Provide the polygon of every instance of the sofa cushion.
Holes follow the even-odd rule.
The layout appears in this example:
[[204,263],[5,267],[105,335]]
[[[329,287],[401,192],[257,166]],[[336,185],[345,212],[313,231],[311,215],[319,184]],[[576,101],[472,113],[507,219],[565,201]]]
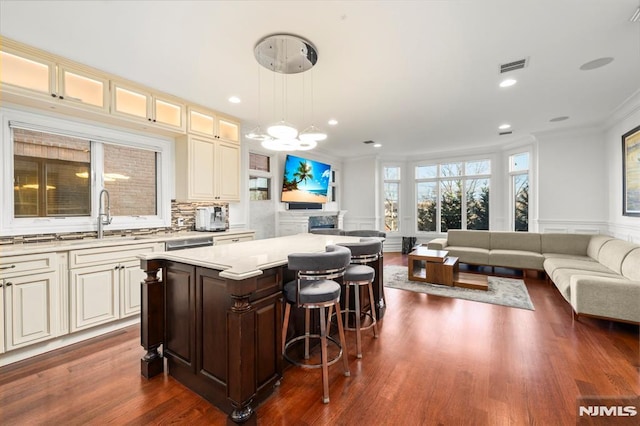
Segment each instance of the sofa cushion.
[[611,270],[602,265],[598,262],[586,256],[581,259],[571,258],[549,258],[544,260],[544,269],[551,278],[557,269],[573,269],[577,270],[601,272],[613,274]]
[[491,249],[489,253],[489,265],[494,266],[502,266],[509,265],[509,267],[519,269],[529,269],[542,270],[543,268],[544,256],[538,252],[515,250]]
[[449,230],[447,234],[447,246],[466,247],[471,247],[489,249],[490,247],[490,231],[457,230]]
[[587,248],[592,236],[585,234],[569,234],[547,233],[540,234],[541,240],[541,252],[546,255],[548,253],[553,253],[569,255],[578,255],[587,256]]
[[597,262],[596,260],[584,255],[576,255],[557,253],[542,253],[546,260],[547,259],[569,259],[584,260],[588,260],[593,262]]
[[487,249],[470,247],[464,247],[448,246],[444,249],[447,250],[449,256],[457,257],[459,258],[459,262],[477,265],[489,265],[489,250]]
[[[640,248],[636,248],[629,253],[625,258],[622,265],[621,271],[623,276],[631,280],[640,281]],[[639,305],[640,307],[640,300]]]
[[558,269],[553,273],[552,280],[565,299],[570,302],[572,296],[571,283],[572,277],[576,276],[597,277],[612,279],[625,279],[621,276],[610,272],[586,271],[579,269],[570,269],[567,268],[563,269]]
[[634,322],[640,322],[640,281],[634,281],[621,278],[612,278],[577,275],[571,277],[570,292],[570,302],[575,312],[615,319]]
[[590,240],[587,249],[587,255],[597,261],[600,250],[605,243],[614,239],[612,237],[604,235],[593,235]]
[[638,246],[632,243],[620,240],[614,239],[604,243],[598,254],[598,261],[605,266],[617,273],[621,275],[621,269],[624,259],[630,252],[638,247]]
[[530,252],[541,253],[540,234],[535,233],[517,232],[491,232],[491,249],[508,250],[518,250]]

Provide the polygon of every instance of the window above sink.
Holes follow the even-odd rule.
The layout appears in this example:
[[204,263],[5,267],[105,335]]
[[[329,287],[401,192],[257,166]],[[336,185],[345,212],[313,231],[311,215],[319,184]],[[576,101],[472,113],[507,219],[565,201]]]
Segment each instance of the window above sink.
[[111,193],[111,214],[115,220],[105,230],[170,227],[170,181],[173,146],[172,140],[159,137],[151,137],[85,123],[76,122],[52,116],[7,108],[1,108],[2,138],[0,142],[3,166],[0,192],[3,208],[0,214],[0,236],[97,231],[98,195],[103,188]]

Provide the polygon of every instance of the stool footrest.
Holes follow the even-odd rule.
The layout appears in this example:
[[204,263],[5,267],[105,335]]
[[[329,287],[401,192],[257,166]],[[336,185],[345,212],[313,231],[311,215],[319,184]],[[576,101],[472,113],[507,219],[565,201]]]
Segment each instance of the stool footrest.
[[[287,350],[288,350],[290,346],[300,341],[302,341],[306,338],[315,339],[319,340],[321,336],[318,334],[311,334],[309,335],[302,335],[294,338],[288,341],[285,345],[285,349],[283,355],[284,358],[291,363],[299,367],[312,369],[313,368],[322,368],[322,363],[305,363],[292,358],[287,354]],[[339,349],[339,352],[334,358],[327,360],[327,366],[332,365],[339,361],[343,353],[342,347],[337,340],[330,336],[326,336],[327,344],[331,343],[332,344]]]
[[[357,314],[357,311],[352,309],[346,310],[348,309],[343,309],[342,312],[344,315],[345,320],[343,321],[345,330],[353,331],[358,330],[354,327],[349,327],[348,324],[349,324],[348,317],[349,313]],[[372,316],[370,312],[361,311],[360,313],[361,315],[369,317],[371,321],[371,323],[365,326],[361,326],[359,330],[367,330],[375,326],[378,321]]]

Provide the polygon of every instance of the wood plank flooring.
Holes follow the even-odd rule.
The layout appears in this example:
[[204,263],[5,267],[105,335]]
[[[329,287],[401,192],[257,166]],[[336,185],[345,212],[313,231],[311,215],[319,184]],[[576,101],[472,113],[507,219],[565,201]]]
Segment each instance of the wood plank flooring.
[[[390,289],[385,289],[388,307],[377,340],[368,333],[363,334],[363,360],[355,359],[355,335],[347,332],[351,377],[343,377],[340,362],[330,368],[330,404],[321,404],[321,373],[292,367],[286,370],[281,385],[257,411],[258,423],[264,425],[356,425],[495,425],[506,424],[573,425],[576,421],[576,398],[581,395],[640,395],[640,357],[638,326],[591,319],[573,320],[569,306],[554,288],[541,279],[524,278],[536,311],[530,311]],[[123,424],[224,424],[227,416],[165,374],[147,381],[140,376],[139,361],[144,352],[140,346],[138,326],[25,361],[0,368],[0,425],[47,424],[82,425]],[[406,264],[406,256],[385,253],[385,264]]]

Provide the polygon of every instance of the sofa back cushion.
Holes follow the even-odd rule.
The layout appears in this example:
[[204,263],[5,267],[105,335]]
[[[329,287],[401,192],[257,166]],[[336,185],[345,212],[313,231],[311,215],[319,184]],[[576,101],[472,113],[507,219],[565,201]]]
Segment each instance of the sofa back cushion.
[[622,264],[622,274],[627,278],[634,281],[640,281],[640,247],[631,251],[625,258]]
[[587,256],[587,248],[592,236],[585,234],[575,234],[543,233],[541,236],[541,253],[551,253],[575,255]]
[[491,232],[491,249],[528,251],[532,252],[541,253],[541,241],[540,234],[536,233],[520,232],[503,232],[497,231],[495,232]]
[[616,239],[612,239],[604,244],[601,249],[598,256],[598,261],[608,268],[621,275],[621,270],[622,264],[625,258],[630,252],[638,247],[638,245],[628,242]]
[[488,249],[490,248],[490,231],[459,230],[449,230],[447,236],[447,246],[457,246],[472,247]]
[[613,239],[612,237],[604,235],[592,235],[587,248],[587,255],[593,259],[598,260],[599,253],[603,245],[607,242]]

